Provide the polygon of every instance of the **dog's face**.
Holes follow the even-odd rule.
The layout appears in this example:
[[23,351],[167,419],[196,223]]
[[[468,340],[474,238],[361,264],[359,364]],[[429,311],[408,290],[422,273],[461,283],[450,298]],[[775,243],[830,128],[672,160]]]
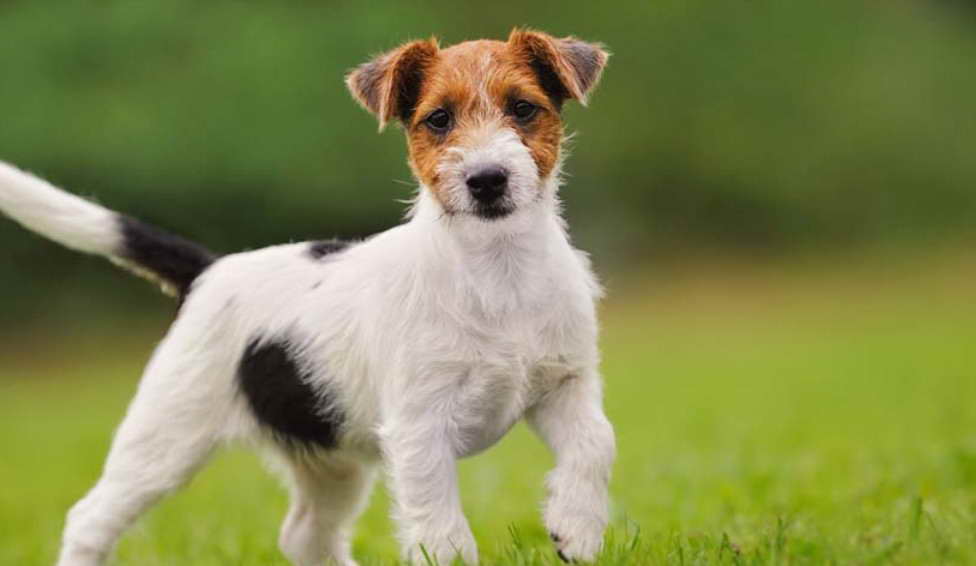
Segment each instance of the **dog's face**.
[[434,40],[410,42],[351,71],[346,82],[356,99],[379,118],[381,127],[391,118],[401,121],[408,139],[410,164],[415,174],[448,215],[469,215],[485,221],[497,220],[542,199],[558,170],[563,132],[560,110],[567,99],[575,99],[585,104],[587,95],[597,82],[609,55],[599,46],[570,38],[557,39],[541,32],[514,30],[507,42],[486,40],[465,42],[442,50]]

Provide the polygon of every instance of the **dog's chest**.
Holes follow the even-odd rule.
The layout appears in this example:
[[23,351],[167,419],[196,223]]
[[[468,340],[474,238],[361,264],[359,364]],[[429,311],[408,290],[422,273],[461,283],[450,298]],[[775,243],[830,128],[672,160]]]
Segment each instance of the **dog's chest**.
[[547,335],[545,329],[524,325],[521,331],[511,329],[492,335],[483,335],[464,358],[455,360],[443,375],[456,376],[455,381],[449,389],[455,422],[462,440],[458,448],[461,456],[474,454],[493,445],[522,417],[526,410],[562,383],[565,378],[579,369],[571,363],[570,342]]
[[472,455],[488,448],[497,442],[523,415],[527,409],[533,405],[547,392],[556,387],[569,373],[569,368],[555,369],[559,364],[550,365],[536,364],[531,366],[515,362],[510,364],[472,363],[461,375],[452,394],[452,418],[458,430],[458,451],[460,456]]

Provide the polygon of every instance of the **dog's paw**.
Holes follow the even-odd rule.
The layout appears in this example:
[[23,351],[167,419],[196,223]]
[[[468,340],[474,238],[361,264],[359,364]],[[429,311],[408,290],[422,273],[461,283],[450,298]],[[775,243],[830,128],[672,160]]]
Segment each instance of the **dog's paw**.
[[595,560],[602,546],[602,529],[599,535],[595,536],[591,533],[585,534],[579,534],[565,537],[554,532],[550,534],[550,538],[553,542],[557,555],[563,562],[576,564],[582,562],[587,563]]
[[569,504],[564,505],[550,504],[547,510],[545,522],[559,558],[568,563],[591,562],[596,558],[602,547],[603,537],[607,522],[605,510]]
[[405,553],[407,561],[412,565],[419,566],[435,565],[440,566],[450,566],[459,560],[466,566],[474,566],[478,564],[478,555],[476,542],[469,529],[457,529],[449,534],[440,536],[427,536],[418,541],[411,544]]

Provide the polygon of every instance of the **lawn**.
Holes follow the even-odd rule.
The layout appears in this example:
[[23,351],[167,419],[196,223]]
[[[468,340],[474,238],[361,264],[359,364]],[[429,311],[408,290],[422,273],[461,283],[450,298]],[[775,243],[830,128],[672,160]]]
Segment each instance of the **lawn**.
[[[877,253],[832,257],[745,261],[716,257],[695,259],[609,280],[610,296],[603,313],[607,410],[618,431],[619,456],[612,485],[614,520],[604,564],[919,564],[976,562],[976,253]],[[139,331],[113,342],[112,331],[78,324],[76,339],[47,344],[25,340],[0,346],[0,565],[52,564],[65,510],[96,480],[113,428],[121,417],[155,337]],[[277,527],[287,505],[284,493],[253,454],[231,450],[221,456],[184,490],[155,509],[120,543],[115,563],[141,565],[285,565],[276,548]],[[538,517],[542,479],[552,460],[540,442],[520,426],[496,448],[462,464],[463,503],[479,542],[484,564],[558,564]],[[394,564],[397,555],[382,488],[358,525],[354,552],[363,564]]]

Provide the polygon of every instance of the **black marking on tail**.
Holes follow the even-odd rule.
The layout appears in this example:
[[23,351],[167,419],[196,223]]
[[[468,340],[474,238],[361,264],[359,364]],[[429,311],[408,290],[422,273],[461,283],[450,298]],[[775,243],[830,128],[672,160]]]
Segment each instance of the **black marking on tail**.
[[121,257],[136,264],[139,268],[144,269],[176,289],[181,301],[187,295],[194,280],[216,260],[217,256],[202,246],[180,237],[166,232],[128,216],[120,215],[118,219],[122,237],[122,248],[119,253]]
[[282,338],[267,340],[256,338],[249,343],[241,359],[238,370],[238,382],[256,418],[271,430],[280,441],[301,446],[335,447],[343,419],[342,413],[336,406],[336,399],[327,391],[318,391],[309,384],[311,376],[296,357],[292,343]]
[[310,242],[308,253],[314,259],[320,259],[328,255],[344,250],[349,246],[349,242],[342,241],[337,239],[330,240],[325,240]]

